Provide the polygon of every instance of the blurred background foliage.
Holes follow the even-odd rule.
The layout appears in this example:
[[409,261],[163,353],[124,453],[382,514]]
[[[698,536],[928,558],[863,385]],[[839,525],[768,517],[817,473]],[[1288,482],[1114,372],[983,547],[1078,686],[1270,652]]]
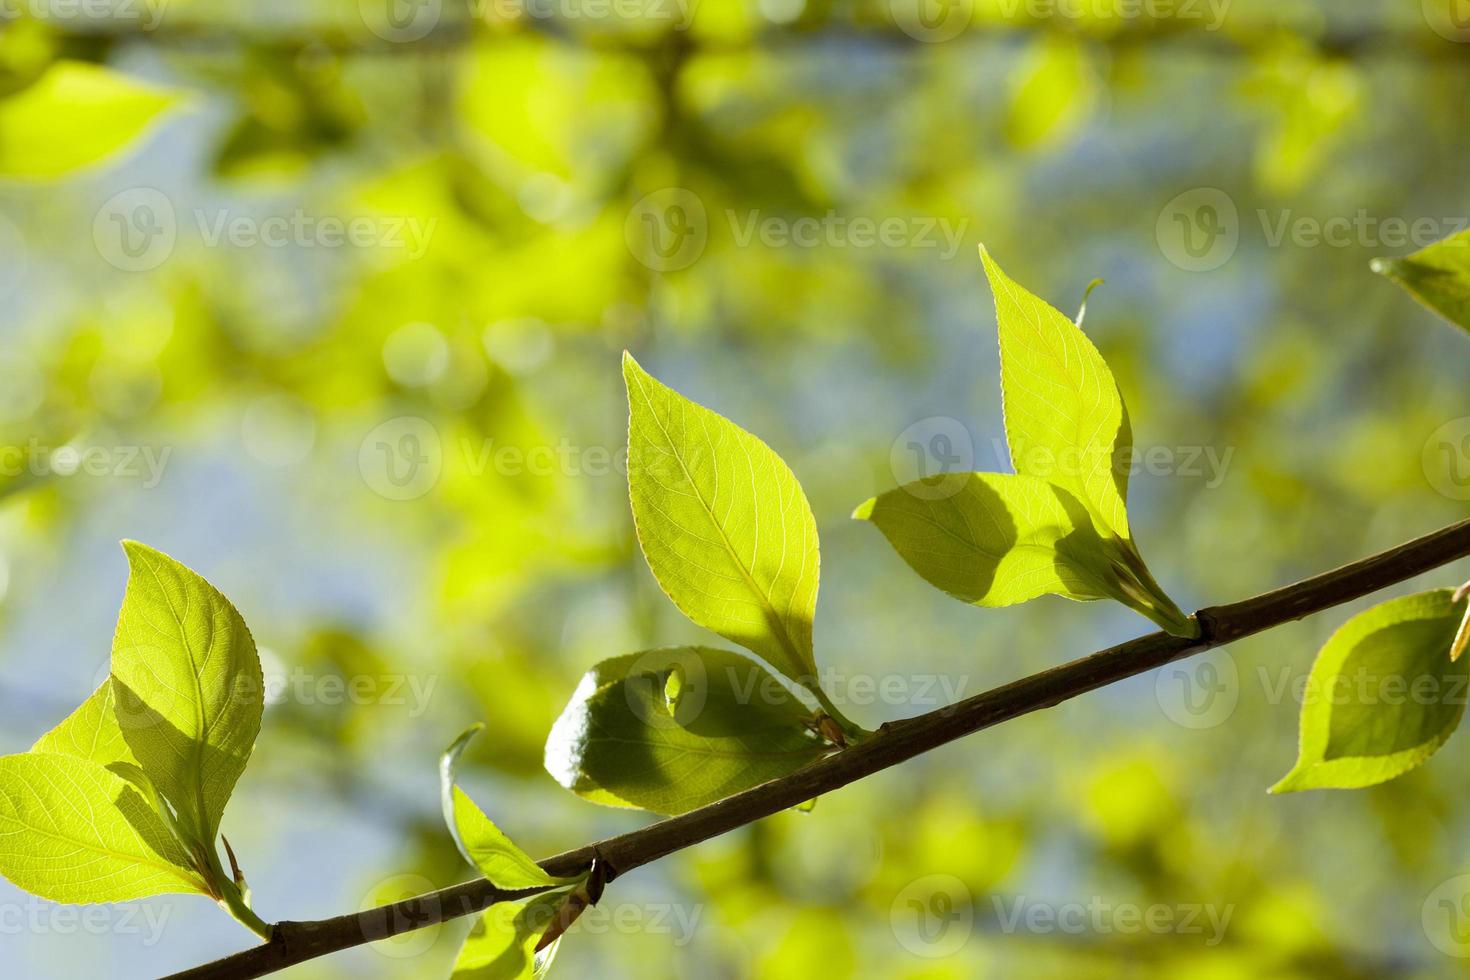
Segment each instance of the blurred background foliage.
[[[637,551],[617,457],[626,437],[619,350],[772,443],[807,487],[825,549],[817,658],[837,680],[897,678],[907,695],[849,709],[864,724],[919,712],[1146,630],[1128,611],[1047,598],[1014,610],[980,612],[930,590],[849,510],[864,498],[914,476],[910,447],[981,470],[1005,468],[992,311],[974,248],[983,239],[1014,277],[1068,311],[1098,275],[1086,325],[1119,376],[1139,444],[1175,455],[1133,479],[1132,524],[1157,576],[1185,608],[1233,600],[1389,546],[1464,516],[1463,474],[1433,451],[1437,430],[1464,421],[1470,346],[1366,266],[1412,246],[1361,230],[1331,244],[1272,230],[1300,219],[1434,219],[1440,237],[1466,222],[1470,39],[1450,2],[1264,0],[1143,5],[1118,2],[731,0],[236,3],[225,0],[18,0],[0,5],[0,394],[0,750],[22,750],[103,676],[126,568],[117,538],[141,538],[197,568],[234,599],[251,625],[278,693],[226,828],[266,918],[318,918],[465,878],[437,813],[436,754],[471,721],[490,726],[466,760],[465,786],[526,849],[543,855],[647,822],[575,800],[541,771],[542,740],[581,673],[599,659],[671,642],[709,642],[663,599]],[[1294,758],[1297,705],[1287,692],[1347,608],[1239,644],[1187,672],[1142,678],[1007,725],[627,877],[562,948],[561,973],[603,977],[1450,976],[1465,962],[1444,953],[1440,884],[1470,870],[1463,744],[1402,779],[1365,792],[1264,796]],[[249,937],[205,901],[154,899],[161,936],[120,912],[89,930],[0,882],[4,971],[10,976],[154,976],[245,946]],[[1225,935],[1006,928],[1015,903],[1230,908]],[[295,968],[293,978],[443,976],[465,926],[455,923]],[[1169,236],[1172,201],[1212,187],[1235,209],[1238,247],[1203,273]],[[974,919],[948,956],[913,938],[910,901],[936,886],[958,895]],[[805,245],[746,229],[803,217],[843,228]],[[832,220],[901,221],[899,241],[867,244]],[[418,482],[395,483],[386,452],[423,450]],[[366,221],[367,242],[328,241],[331,221]],[[271,243],[256,237],[274,217],[310,226]],[[649,234],[694,235],[672,260]],[[1194,446],[1227,462],[1184,464]],[[1457,585],[1469,565],[1424,578]]]

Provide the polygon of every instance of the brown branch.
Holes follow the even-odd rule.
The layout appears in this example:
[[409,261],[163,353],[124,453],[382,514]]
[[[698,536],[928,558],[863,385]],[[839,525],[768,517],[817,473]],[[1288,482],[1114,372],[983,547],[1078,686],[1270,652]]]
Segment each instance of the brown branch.
[[[823,795],[964,736],[1177,660],[1343,604],[1470,555],[1469,519],[1368,558],[1243,601],[1198,611],[1202,637],[1193,640],[1155,632],[908,720],[886,724],[872,738],[797,771],[680,816],[548,858],[540,863],[552,875],[569,875],[586,869],[596,857],[604,864],[607,880],[670,854]],[[265,975],[329,953],[478,912],[501,899],[529,894],[501,892],[483,878],[377,909],[320,921],[278,923],[271,942],[175,975],[169,980],[241,980]]]

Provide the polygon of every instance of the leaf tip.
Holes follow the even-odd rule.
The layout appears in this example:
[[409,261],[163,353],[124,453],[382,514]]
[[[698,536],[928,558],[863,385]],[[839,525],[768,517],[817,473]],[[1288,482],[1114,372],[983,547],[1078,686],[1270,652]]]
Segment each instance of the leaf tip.
[[871,520],[875,509],[878,498],[873,497],[858,505],[851,513],[851,519],[858,520]]
[[1302,776],[1304,772],[1303,767],[1299,764],[1266,790],[1269,795],[1280,795],[1297,792],[1311,787],[1303,785]]
[[134,539],[121,539],[120,544],[131,566],[137,566],[141,560],[161,558],[163,554],[156,549]]
[[1391,278],[1396,275],[1398,268],[1398,260],[1384,257],[1376,257],[1371,260],[1369,264],[1370,270],[1376,274]]

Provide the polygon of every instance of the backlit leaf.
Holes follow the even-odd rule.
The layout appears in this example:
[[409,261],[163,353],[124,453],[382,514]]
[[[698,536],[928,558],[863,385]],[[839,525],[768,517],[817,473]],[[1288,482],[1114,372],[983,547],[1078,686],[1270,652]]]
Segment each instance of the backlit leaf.
[[1403,258],[1380,258],[1372,261],[1373,270],[1395,281],[1425,306],[1450,322],[1470,331],[1470,230],[1466,230]]
[[1010,279],[982,246],[981,256],[993,290],[1000,342],[1001,380],[1007,441],[1012,463],[1018,474],[1040,477],[1070,491],[1098,518],[1100,532],[1129,539],[1126,509],[1128,458],[1133,443],[1127,413],[1110,369],[1088,337],[1072,320]]
[[116,718],[112,685],[109,677],[70,716],[40,738],[32,747],[32,752],[68,755],[96,762],[104,766],[117,762],[136,764],[136,760],[128,746]]
[[112,671],[118,719],[123,735],[142,768],[175,810],[185,832],[202,844],[212,846],[225,805],[250,756],[260,726],[264,695],[263,677],[254,642],[242,618],[226,598],[200,576],[168,556],[135,542],[124,542],[131,570],[114,641]]
[[522,903],[497,903],[481,914],[466,939],[452,968],[452,980],[534,980],[546,975],[560,939],[538,954],[536,947],[567,901],[572,889],[562,888],[535,896]]
[[903,559],[926,581],[959,599],[984,606],[1007,606],[1051,593],[1081,600],[1116,596],[1108,554],[1084,506],[1067,491],[1038,478],[1018,475],[974,473],[932,477],[884,494],[863,504],[853,515],[876,525]]
[[629,489],[638,537],[651,570],[668,596],[694,622],[748,648],[790,678],[815,687],[812,627],[818,588],[819,557],[816,524],[804,494],[791,470],[767,445],[729,421],[661,384],[625,354],[623,365],[630,407],[629,444]]
[[74,756],[45,753],[26,753],[0,757],[0,873],[24,890],[53,901],[72,903],[117,902],[166,893],[208,893],[200,875],[190,867],[187,853],[135,786],[96,762]]
[[485,726],[477,725],[465,731],[441,757],[441,802],[445,820],[462,855],[490,881],[502,889],[517,890],[568,884],[573,880],[556,878],[544,872],[533,859],[512,842],[455,783],[458,759],[469,742]]
[[1352,618],[1331,637],[1318,654],[1304,692],[1300,726],[1300,753],[1294,769],[1271,789],[1273,793],[1322,788],[1359,788],[1383,782],[1423,763],[1448,739],[1462,719],[1470,676],[1470,661],[1452,662],[1449,650],[1464,611],[1464,602],[1457,602],[1448,589],[1392,599]]

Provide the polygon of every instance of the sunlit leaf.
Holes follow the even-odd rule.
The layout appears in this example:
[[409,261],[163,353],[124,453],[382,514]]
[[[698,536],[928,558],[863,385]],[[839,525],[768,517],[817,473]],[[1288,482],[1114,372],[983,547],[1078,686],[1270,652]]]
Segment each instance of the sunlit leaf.
[[1126,508],[1128,461],[1132,440],[1127,413],[1111,371],[1089,338],[1072,320],[1010,279],[982,246],[981,256],[994,293],[1001,357],[1001,382],[1007,442],[1016,473],[1043,478],[1072,492],[1100,521],[1099,531],[1129,538]]
[[[1198,629],[1158,585],[1131,538],[1126,511],[1128,475],[1132,462],[1132,437],[1127,411],[1109,367],[1078,324],[1010,279],[982,246],[981,255],[994,295],[1000,346],[1001,380],[1007,441],[1012,463],[1018,474],[1043,479],[1072,494],[1085,508],[1110,555],[1107,576],[1115,586],[1106,592],[1176,635],[1197,635]],[[1074,566],[1078,559],[1092,566],[1089,551],[1071,555],[1067,565]]]
[[661,384],[625,353],[624,372],[630,408],[629,441],[629,488],[638,537],[650,568],[669,597],[694,622],[752,650],[786,676],[815,687],[812,627],[818,588],[819,557],[816,524],[804,494],[791,470],[767,445],[729,421]]
[[167,814],[157,798],[157,790],[141,768],[126,741],[116,716],[112,683],[109,677],[66,719],[44,735],[32,747],[31,752],[67,755],[97,763],[133,784],[150,804],[167,820]]
[[118,761],[137,764],[125,740],[115,714],[113,690],[109,677],[70,716],[40,738],[32,747],[31,752],[69,755],[107,765]]
[[1470,230],[1466,230],[1403,258],[1380,258],[1372,261],[1373,270],[1395,281],[1425,306],[1453,324],[1470,331]]
[[224,808],[251,754],[261,721],[264,689],[262,671],[253,640],[242,618],[226,598],[200,576],[168,556],[135,542],[124,542],[131,570],[114,640],[112,670],[117,716],[123,735],[145,773],[174,808],[185,831],[199,843],[212,846]]
[[560,879],[545,873],[534,860],[511,841],[456,784],[458,759],[467,745],[485,726],[476,724],[460,736],[441,757],[441,803],[445,820],[462,855],[490,881],[502,889],[515,890],[571,884],[573,879]]
[[563,888],[535,896],[523,903],[496,903],[480,915],[466,939],[454,964],[451,976],[456,980],[538,980],[547,973],[560,939],[538,954],[535,949],[564,906],[572,889]]
[[1447,740],[1460,722],[1470,681],[1470,661],[1452,662],[1449,651],[1465,608],[1449,589],[1392,599],[1352,618],[1329,639],[1317,656],[1304,691],[1300,725],[1300,753],[1294,769],[1272,788],[1273,793],[1325,788],[1359,788],[1383,782],[1423,763]]
[[200,875],[191,868],[188,855],[155,810],[133,785],[96,762],[70,755],[27,753],[0,757],[0,873],[22,889],[53,901],[73,903],[117,902],[166,893],[208,893]]
[[831,749],[809,729],[813,714],[777,678],[752,661],[734,653],[703,647],[679,647],[620,657],[600,663],[584,677],[547,739],[546,768],[563,786],[597,803],[637,807],[660,813],[681,813],[790,772],[824,756]]
[[0,178],[53,178],[101,161],[132,144],[165,111],[178,101],[177,93],[148,85],[99,65],[74,61],[57,61],[31,86],[0,100]]
[[1050,593],[1076,599],[1095,599],[1115,596],[1109,550],[1097,533],[1085,508],[1067,491],[1038,478],[1018,475],[973,473],[934,477],[882,494],[859,507],[853,516],[875,524],[905,561],[926,581],[961,600],[986,606],[1007,606]]

